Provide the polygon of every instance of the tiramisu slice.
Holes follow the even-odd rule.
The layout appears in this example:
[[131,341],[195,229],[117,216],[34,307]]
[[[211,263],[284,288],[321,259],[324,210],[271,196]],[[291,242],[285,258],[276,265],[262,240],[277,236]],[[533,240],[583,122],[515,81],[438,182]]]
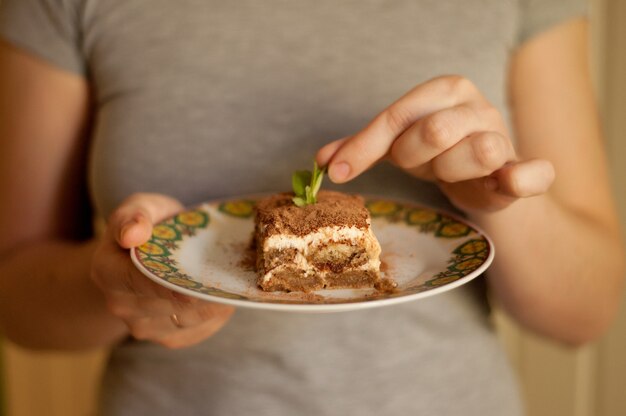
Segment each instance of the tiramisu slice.
[[370,227],[370,217],[362,197],[330,191],[320,191],[314,203],[295,205],[294,195],[290,193],[276,194],[258,202],[256,207],[255,230],[255,241],[257,252],[258,285],[265,291],[302,291],[307,292],[325,288],[360,288],[376,286],[382,281],[380,275],[380,246]]

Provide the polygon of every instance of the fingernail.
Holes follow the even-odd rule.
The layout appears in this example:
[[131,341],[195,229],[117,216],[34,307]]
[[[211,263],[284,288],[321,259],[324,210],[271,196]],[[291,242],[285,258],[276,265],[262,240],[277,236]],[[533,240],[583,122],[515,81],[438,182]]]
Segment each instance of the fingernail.
[[489,177],[484,179],[484,185],[485,189],[490,190],[488,191],[493,191],[497,190],[498,186],[498,182],[495,178]]
[[129,221],[122,226],[120,230],[120,239],[123,239],[124,236],[127,232],[133,225],[134,223],[133,221]]
[[330,166],[329,171],[329,175],[330,179],[334,182],[341,181],[347,179],[350,173],[350,167],[347,163],[343,162],[338,162],[340,163],[335,163]]
[[127,221],[123,224],[122,225],[120,229],[120,239],[124,237],[124,236],[134,225],[139,223],[138,218],[136,217],[132,219]]

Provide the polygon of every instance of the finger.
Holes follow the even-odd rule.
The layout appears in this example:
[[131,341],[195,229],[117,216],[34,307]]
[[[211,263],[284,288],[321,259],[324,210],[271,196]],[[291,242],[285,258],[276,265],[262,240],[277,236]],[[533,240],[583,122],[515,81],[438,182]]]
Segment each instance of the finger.
[[91,275],[92,281],[106,293],[124,294],[128,294],[132,296],[146,296],[159,297],[183,303],[188,303],[192,298],[172,291],[160,285],[145,277],[131,262],[127,252],[121,249],[115,242],[106,244],[102,244],[94,256]]
[[419,120],[415,123],[395,140],[390,151],[392,162],[404,169],[415,168],[428,162],[455,145],[470,133],[485,130],[488,126],[487,120],[481,117],[473,105],[463,104],[433,113]]
[[200,321],[190,322],[189,317],[185,317],[178,313],[174,314],[141,317],[128,320],[127,323],[132,336],[141,340],[148,340],[157,342],[172,348],[178,348],[191,345],[205,339],[219,330],[228,320],[234,312],[235,308],[227,306],[207,303],[206,308],[213,310],[208,318]]
[[217,309],[214,318],[194,327],[186,328],[180,328],[176,331],[171,332],[166,336],[156,341],[167,348],[176,349],[186,347],[196,344],[204,340],[213,335],[225,325],[234,312],[235,308],[219,305],[215,305]]
[[171,314],[176,314],[176,321],[179,323],[174,326],[185,328],[197,326],[201,325],[205,322],[223,317],[225,312],[228,312],[228,316],[235,309],[233,307],[207,302],[202,302],[196,305],[181,308],[177,307],[173,308],[176,310]]
[[489,175],[501,168],[508,162],[514,160],[515,154],[513,147],[507,137],[495,132],[480,132],[468,136],[455,145],[432,160],[432,169],[435,176],[439,180],[451,183],[484,177]]
[[325,145],[317,152],[316,159],[318,166],[326,166],[331,158],[342,145],[346,141],[351,137],[344,137],[344,138],[333,141]]
[[157,340],[167,336],[170,334],[179,330],[173,323],[169,315],[160,315],[158,316],[146,316],[129,320],[127,324],[130,332],[133,337],[139,340]]
[[546,193],[554,181],[555,177],[555,171],[553,166],[549,161],[540,159],[533,159],[525,161],[510,164],[497,171],[493,176],[497,182],[491,182],[495,184],[495,190],[502,194],[519,198],[530,197]]
[[[119,291],[111,295],[110,304],[111,311],[117,316],[123,319],[136,319],[149,316],[168,316],[174,314],[181,314],[189,310],[194,311],[205,307],[209,303],[196,299],[183,300],[168,295],[167,297],[156,293],[148,293],[144,290],[142,294],[133,293],[128,291],[124,292]],[[199,313],[195,312],[199,316],[206,316]]]
[[117,236],[116,241],[122,248],[131,248],[139,246],[149,240],[152,234],[153,222],[146,217],[145,213],[141,212],[137,212],[134,216],[131,221],[124,224],[116,235]]
[[[159,297],[167,299],[172,299],[172,292],[147,278],[133,266],[127,258],[120,258],[110,262],[111,266],[99,265],[97,270],[93,272],[92,280],[110,297],[114,297],[126,295],[134,297]],[[115,302],[119,299],[115,298],[110,301]],[[126,257],[125,253],[118,253],[123,256]],[[112,259],[109,255],[108,260]]]
[[339,183],[345,182],[360,174],[386,155],[395,139],[417,120],[431,113],[469,101],[477,96],[475,87],[465,78],[454,76],[449,76],[434,79],[419,85],[379,114],[366,128],[348,140],[332,155],[329,167],[329,176],[332,181]]
[[107,230],[115,239],[122,248],[131,248],[143,244],[150,238],[152,230],[152,225],[182,210],[183,206],[175,199],[159,194],[140,193],[132,195],[123,202],[110,218]]

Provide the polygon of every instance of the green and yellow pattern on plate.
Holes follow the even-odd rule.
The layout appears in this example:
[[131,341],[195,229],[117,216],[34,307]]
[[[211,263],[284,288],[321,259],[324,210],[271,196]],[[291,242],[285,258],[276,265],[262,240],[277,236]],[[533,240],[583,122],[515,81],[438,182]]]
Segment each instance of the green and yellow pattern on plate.
[[190,281],[191,277],[179,271],[176,261],[171,258],[172,253],[179,248],[179,245],[185,236],[194,236],[198,229],[206,228],[209,222],[209,216],[207,212],[198,209],[181,213],[174,217],[160,223],[154,226],[152,235],[150,240],[142,245],[136,248],[136,254],[142,265],[153,274],[173,283],[177,284],[181,281]]
[[428,287],[438,287],[452,282],[468,275],[480,267],[486,260],[489,254],[489,245],[484,237],[479,237],[468,241],[460,245],[453,252],[453,256],[448,260],[449,265],[446,270],[439,273],[432,279],[424,283]]
[[370,200],[366,201],[366,205],[372,217],[391,217],[402,209],[401,205],[393,201],[385,200]]
[[366,205],[372,217],[384,217],[391,222],[404,221],[407,225],[418,228],[419,232],[431,234],[437,238],[452,239],[461,238],[476,234],[476,237],[463,243],[452,252],[446,270],[438,273],[431,279],[421,284],[408,288],[403,291],[418,292],[445,285],[451,283],[468,275],[476,270],[484,263],[488,256],[490,247],[485,237],[468,225],[455,219],[451,216],[441,213],[429,208],[380,199],[366,201]]
[[[136,255],[141,264],[152,274],[174,285],[201,293],[228,298],[245,299],[245,297],[225,292],[215,288],[206,287],[181,270],[177,262],[171,255],[180,248],[180,244],[185,238],[195,236],[198,230],[207,228],[210,221],[209,213],[200,209],[195,209],[183,212],[155,226],[150,240],[144,244],[136,248]],[[242,216],[246,212],[245,203],[233,202],[226,206],[231,215]]]
[[251,217],[254,212],[254,208],[255,204],[253,200],[234,200],[232,201],[226,201],[221,203],[218,208],[221,212],[231,216],[243,218],[247,218]]

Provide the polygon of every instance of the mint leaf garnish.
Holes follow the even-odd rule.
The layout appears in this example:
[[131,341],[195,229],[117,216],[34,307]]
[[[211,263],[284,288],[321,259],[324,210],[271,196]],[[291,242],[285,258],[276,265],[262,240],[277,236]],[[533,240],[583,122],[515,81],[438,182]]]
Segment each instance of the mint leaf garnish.
[[313,172],[307,171],[296,171],[292,176],[292,185],[295,196],[293,199],[294,204],[300,207],[306,205],[315,204],[317,201],[316,196],[320,189],[325,171],[325,167],[320,169],[316,162],[314,162],[314,167]]
[[310,171],[296,171],[292,177],[292,184],[295,195],[305,195],[305,188],[311,181],[312,175]]
[[292,199],[295,205],[296,205],[299,207],[301,207],[307,205],[306,200],[300,197],[294,197]]

